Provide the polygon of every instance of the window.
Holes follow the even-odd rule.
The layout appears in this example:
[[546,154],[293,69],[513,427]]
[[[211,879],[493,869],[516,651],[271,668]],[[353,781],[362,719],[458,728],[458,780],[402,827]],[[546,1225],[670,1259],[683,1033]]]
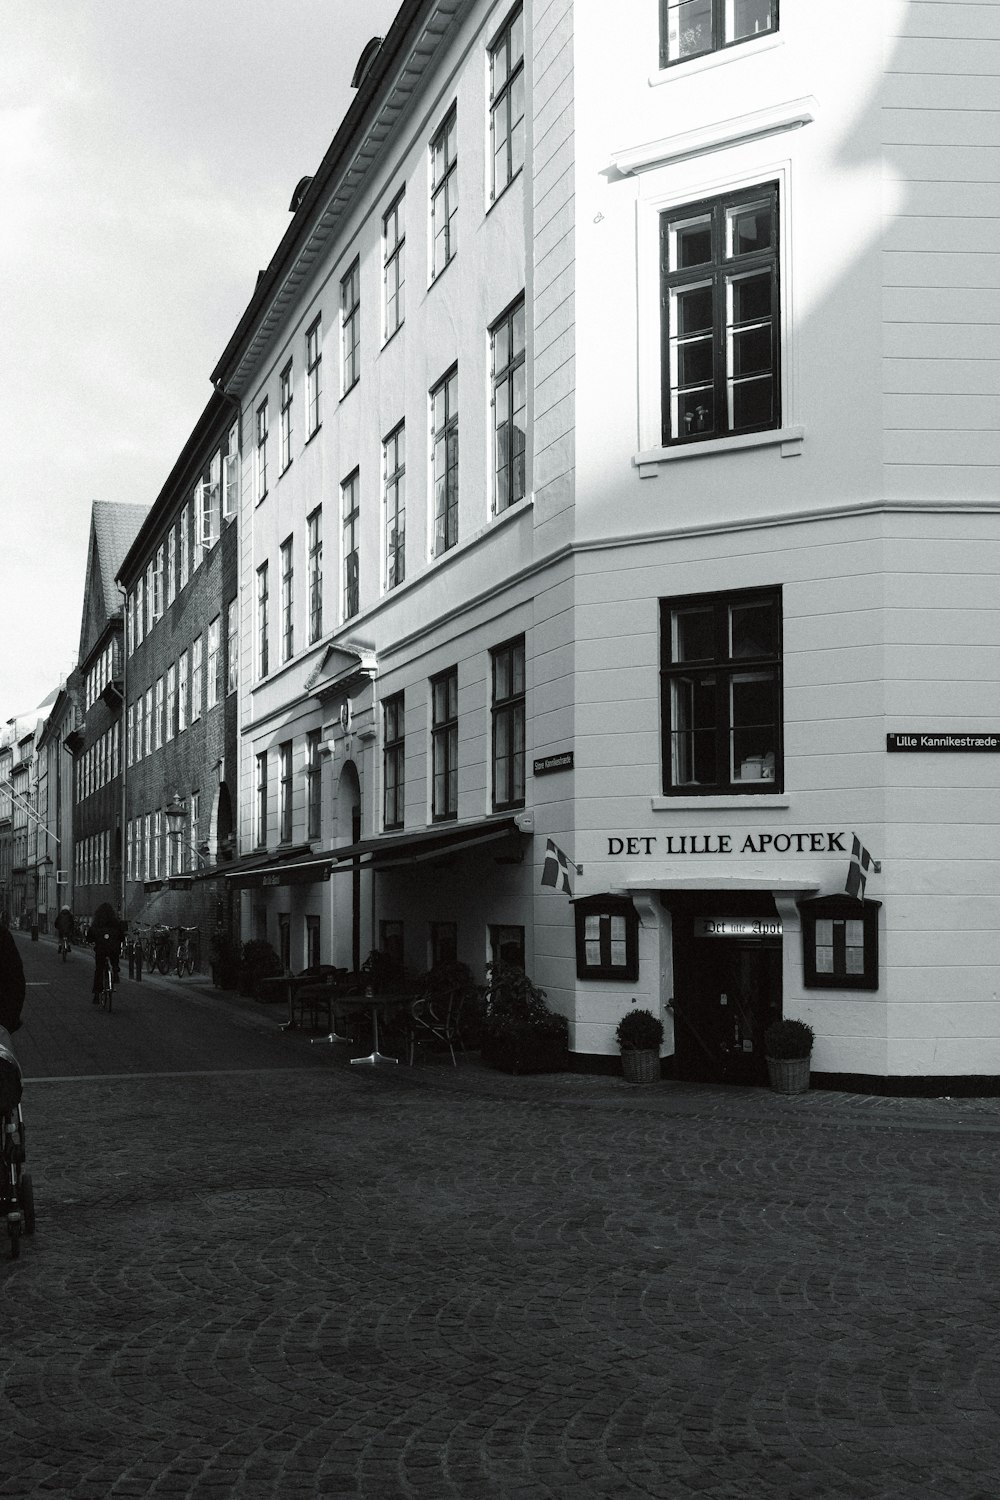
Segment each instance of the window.
[[291,741],[285,741],[279,747],[279,838],[282,843],[292,842],[293,826],[293,781],[292,777],[293,745]]
[[190,718],[192,723],[201,717],[202,709],[202,675],[203,653],[203,639],[200,635],[192,642],[191,655],[191,689]]
[[878,914],[880,902],[854,899],[843,894],[800,902],[805,987],[871,990],[878,989]]
[[151,686],[146,691],[144,701],[144,753],[147,757],[152,753],[153,745],[153,690]]
[[218,702],[220,694],[221,638],[221,616],[216,616],[210,623],[208,629],[207,674],[207,707],[211,708]]
[[430,967],[435,968],[441,965],[452,964],[457,961],[457,923],[450,921],[445,922],[433,922],[429,923],[430,945]]
[[178,661],[178,733],[182,732],[187,726],[189,715],[189,694],[190,690],[189,675],[189,660],[187,650],[180,654]]
[[172,526],[168,534],[167,543],[167,605],[171,604],[176,596],[177,586],[177,540],[176,527]]
[[432,276],[437,276],[455,255],[457,248],[457,218],[458,196],[457,159],[457,107],[453,106],[431,144],[431,182]]
[[379,926],[379,950],[386,954],[402,969],[404,961],[404,926],[402,921],[393,919],[380,919]]
[[318,506],[307,518],[308,580],[309,642],[314,643],[319,640],[323,632],[323,608],[322,593],[323,571],[322,509]]
[[162,615],[164,610],[165,578],[165,558],[164,547],[161,545],[156,552],[153,565],[153,621],[158,620]]
[[345,395],[357,382],[360,376],[360,261],[356,260],[341,282],[342,362],[342,391]]
[[385,829],[402,827],[404,823],[405,758],[404,693],[398,693],[383,701],[383,766],[384,800],[383,821]]
[[238,683],[238,655],[239,645],[238,622],[238,602],[236,596],[227,605],[226,647],[227,655],[226,688],[227,695],[237,690]]
[[662,434],[665,446],[775,428],[780,424],[779,356],[778,189],[774,183],[671,210],[660,216],[663,393]]
[[405,579],[405,427],[402,423],[383,442],[384,491],[385,499],[385,549],[386,589],[390,590]]
[[257,570],[257,645],[258,675],[262,678],[267,676],[269,667],[268,644],[268,565],[265,561]]
[[664,67],[731,46],[761,34],[772,32],[777,29],[777,0],[661,0],[660,15],[660,64]]
[[523,806],[525,791],[525,645],[522,637],[491,651],[492,675],[492,720],[493,810]]
[[405,243],[405,228],[403,216],[404,192],[401,191],[383,217],[383,271],[385,338],[389,339],[404,321]]
[[259,502],[267,495],[267,454],[268,432],[268,403],[266,398],[258,408],[256,414],[255,479],[255,498]]
[[495,964],[500,962],[525,969],[525,931],[522,926],[490,925],[489,932],[490,961]]
[[288,467],[291,461],[292,405],[293,396],[292,365],[290,361],[280,373],[280,465],[282,473]]
[[190,540],[190,502],[186,502],[181,510],[179,528],[180,572],[180,588],[184,587],[189,580],[191,565]]
[[321,729],[308,731],[305,744],[307,839],[314,840],[321,838],[322,818],[321,792],[322,788],[320,750],[321,744]]
[[686,597],[661,601],[661,691],[664,752],[664,793],[742,793],[781,790],[781,594],[774,589]]
[[433,478],[434,531],[433,553],[438,556],[456,544],[458,537],[458,374],[455,366],[431,392],[431,431]]
[[522,168],[524,159],[524,31],[522,7],[518,4],[490,48],[490,114],[493,167],[491,199],[495,200]]
[[258,846],[266,845],[267,839],[267,753],[263,752],[256,755],[256,842]]
[[136,760],[135,748],[135,703],[128,704],[127,713],[126,756],[126,766],[131,766]]
[[320,916],[313,914],[307,914],[305,919],[306,929],[306,968],[313,968],[320,964]]
[[345,620],[359,613],[359,471],[355,470],[342,484],[343,546],[344,575],[343,580],[343,616]]
[[583,898],[575,902],[577,976],[586,979],[616,979],[633,982],[638,978],[639,969],[638,946],[639,915],[629,898],[604,895]]
[[175,737],[177,726],[177,666],[174,662],[168,666],[166,677],[166,713],[165,737],[168,742]]
[[306,392],[307,414],[307,438],[312,436],[319,428],[321,424],[320,412],[322,348],[321,341],[321,319],[317,318],[308,330],[306,336]]
[[155,601],[154,566],[152,559],[146,566],[144,592],[145,617],[144,624],[145,632],[147,636],[156,620]]
[[237,513],[239,501],[239,424],[237,419],[229,430],[226,454],[222,464],[222,511],[224,520],[232,519]]
[[203,474],[200,490],[200,516],[198,546],[204,551],[209,551],[215,544],[221,532],[221,487],[220,483],[221,465],[221,455],[216,452],[209,467]]
[[281,577],[281,621],[282,661],[288,661],[293,654],[294,642],[293,611],[293,581],[292,538],[288,537],[280,546]]
[[458,817],[458,678],[457,667],[452,669],[431,680],[432,716],[432,819],[438,821]]
[[498,514],[525,496],[525,429],[526,413],[525,314],[524,301],[522,296],[491,328],[494,447],[494,509]]

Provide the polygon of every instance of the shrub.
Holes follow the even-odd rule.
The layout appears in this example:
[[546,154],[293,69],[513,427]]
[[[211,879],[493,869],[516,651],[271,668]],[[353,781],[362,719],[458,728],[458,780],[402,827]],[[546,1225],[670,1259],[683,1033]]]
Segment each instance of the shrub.
[[568,1020],[547,1007],[544,991],[535,986],[521,968],[498,961],[487,966],[487,984],[484,991],[484,1009],[481,1028],[482,1056],[492,1065],[509,1072],[552,1071],[565,1067],[568,1051]]
[[279,955],[270,943],[262,940],[250,940],[243,944],[240,967],[240,993],[244,995],[253,995],[260,980],[279,977],[284,973]]
[[814,1029],[805,1022],[795,1019],[782,1019],[772,1023],[767,1027],[764,1037],[766,1056],[777,1060],[806,1058],[811,1054],[814,1038]]
[[622,1050],[659,1050],[662,1044],[664,1031],[662,1020],[646,1009],[631,1010],[622,1017],[616,1031],[616,1038]]

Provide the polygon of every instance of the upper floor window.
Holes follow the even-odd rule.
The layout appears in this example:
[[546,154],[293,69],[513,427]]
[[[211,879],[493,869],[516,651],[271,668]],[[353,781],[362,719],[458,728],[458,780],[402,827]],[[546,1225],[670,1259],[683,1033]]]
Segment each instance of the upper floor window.
[[200,718],[202,712],[203,680],[203,639],[200,634],[192,643],[191,654],[191,689],[190,718],[192,722]]
[[264,562],[257,570],[257,650],[258,676],[262,678],[268,676],[269,664],[269,598],[268,563]]
[[384,801],[383,820],[385,829],[402,827],[404,822],[405,758],[404,694],[400,692],[386,699],[383,704],[383,779]]
[[178,733],[185,731],[189,719],[190,703],[190,691],[189,658],[187,650],[181,652],[178,661],[178,690],[177,717]]
[[281,372],[279,393],[280,397],[280,467],[282,472],[288,467],[291,461],[292,411],[293,392],[292,365],[290,361]]
[[292,538],[288,537],[280,546],[281,575],[281,623],[282,661],[288,661],[293,654],[294,646],[293,602],[293,579]]
[[492,728],[493,810],[523,806],[525,793],[525,638],[521,637],[491,651],[492,677]]
[[404,319],[405,248],[404,195],[402,190],[383,217],[383,271],[385,336],[386,340],[398,329]]
[[211,708],[218,702],[220,694],[221,640],[221,615],[215,617],[208,626],[207,673],[207,707]]
[[524,300],[521,296],[490,329],[491,343],[494,443],[494,509],[498,514],[525,496],[525,435],[526,413],[525,326]]
[[456,667],[431,680],[432,716],[432,818],[436,821],[458,817],[458,673]]
[[322,348],[321,325],[321,318],[317,317],[306,333],[306,394],[307,416],[307,437],[312,436],[321,425],[320,412]]
[[431,392],[431,422],[434,532],[433,552],[436,557],[455,545],[458,538],[458,372],[455,366]]
[[457,106],[453,106],[431,143],[431,182],[432,276],[437,276],[455,255],[457,248],[458,181],[457,172]]
[[342,374],[342,391],[345,395],[357,382],[360,376],[360,261],[356,260],[341,281]]
[[160,618],[164,612],[165,606],[165,549],[163,543],[156,550],[154,566],[154,620]]
[[191,569],[190,526],[191,502],[187,501],[181,508],[179,526],[180,576],[179,582],[181,589],[187,584]]
[[343,580],[343,616],[346,621],[359,611],[359,472],[355,470],[342,484],[343,546],[344,575]]
[[200,519],[198,543],[201,549],[208,551],[214,546],[221,532],[221,454],[217,452],[203,475],[200,490]]
[[171,663],[168,667],[166,677],[166,711],[165,737],[168,742],[175,737],[177,726],[177,667],[175,663]]
[[256,755],[256,842],[258,846],[267,844],[267,824],[268,798],[267,775],[267,752],[261,752]]
[[268,402],[266,398],[257,409],[256,416],[255,477],[255,500],[260,501],[267,495]]
[[172,603],[176,595],[177,575],[177,540],[176,527],[172,525],[167,538],[167,590],[166,601],[168,605]]
[[318,507],[307,517],[309,643],[314,643],[321,637],[323,630],[322,590],[323,570],[322,507]]
[[321,838],[322,818],[321,791],[322,784],[320,752],[321,740],[321,729],[307,731],[305,750],[307,839],[313,840]]
[[385,541],[385,567],[386,589],[390,590],[405,579],[405,426],[401,423],[383,442]]
[[279,745],[279,838],[282,843],[291,843],[293,834],[293,741],[285,741]]
[[165,682],[163,676],[156,678],[155,690],[154,748],[158,749],[162,747],[164,740],[165,694]]
[[238,685],[238,656],[239,646],[238,623],[238,599],[235,595],[230,601],[227,608],[226,643],[227,660],[226,681],[226,694],[234,692]]
[[689,596],[661,601],[661,683],[664,750],[663,787],[665,793],[707,794],[779,791],[782,785],[781,732],[781,595],[778,589],[760,589],[738,593]]
[[778,237],[778,189],[773,183],[674,209],[660,216],[664,444],[676,444],[776,428],[780,423]]
[[660,0],[660,63],[664,67],[725,48],[777,29],[777,0]]
[[230,428],[225,456],[222,462],[222,512],[224,521],[233,518],[237,513],[239,501],[239,424],[238,419]]
[[493,161],[491,199],[496,200],[524,165],[524,27],[522,6],[518,5],[509,17],[489,49],[490,73],[490,114],[492,157]]

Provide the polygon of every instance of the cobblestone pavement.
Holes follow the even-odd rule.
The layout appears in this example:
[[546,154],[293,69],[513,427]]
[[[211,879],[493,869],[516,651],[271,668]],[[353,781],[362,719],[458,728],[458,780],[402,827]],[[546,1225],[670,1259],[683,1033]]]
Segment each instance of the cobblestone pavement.
[[112,1016],[94,1010],[81,990],[82,955],[60,972],[46,942],[21,945],[32,984],[18,1046],[29,1078],[24,1098],[39,1225],[16,1262],[0,1261],[0,1497],[356,1497],[360,1500],[622,1500],[627,1497],[805,1500],[994,1500],[1000,1488],[1000,1295],[996,1218],[1000,1102],[798,1096],[562,1075],[519,1080],[431,1058],[416,1068],[351,1069],[348,1048],[310,1047],[304,1035],[276,1033],[280,1013],[185,980],[123,984]]

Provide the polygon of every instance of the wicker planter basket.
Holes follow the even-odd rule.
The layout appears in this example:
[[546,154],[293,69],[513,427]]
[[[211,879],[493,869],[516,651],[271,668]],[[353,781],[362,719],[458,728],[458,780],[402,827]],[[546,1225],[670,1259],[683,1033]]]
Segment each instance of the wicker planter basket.
[[809,1086],[811,1058],[807,1056],[803,1058],[778,1059],[767,1057],[767,1063],[770,1086],[774,1091],[788,1094],[808,1091]]
[[626,1048],[622,1050],[623,1073],[626,1081],[635,1084],[646,1084],[660,1081],[661,1075],[659,1050]]

